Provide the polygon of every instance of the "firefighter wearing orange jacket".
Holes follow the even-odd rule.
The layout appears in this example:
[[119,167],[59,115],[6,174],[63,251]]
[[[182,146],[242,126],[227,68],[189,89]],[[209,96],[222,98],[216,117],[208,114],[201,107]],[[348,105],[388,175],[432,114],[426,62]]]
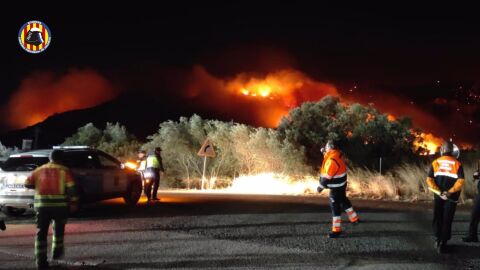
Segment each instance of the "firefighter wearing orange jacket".
[[53,221],[52,260],[60,259],[64,253],[63,240],[65,227],[69,211],[69,207],[74,211],[78,206],[78,199],[75,193],[75,182],[69,170],[61,164],[63,152],[59,150],[53,150],[50,155],[50,162],[36,169],[32,173],[27,179],[25,184],[26,188],[35,189],[34,204],[34,208],[36,212],[37,234],[35,244],[35,256],[38,269],[44,269],[48,268],[47,255],[47,237],[50,223]]
[[341,217],[342,211],[346,212],[351,223],[358,224],[360,218],[354,210],[350,201],[346,196],[347,180],[347,168],[342,154],[335,146],[333,142],[328,141],[324,149],[324,157],[321,169],[320,184],[317,191],[321,192],[324,189],[330,189],[330,204],[333,216],[332,223],[332,229],[328,236],[331,238],[337,238],[342,233],[341,222]]
[[461,190],[464,183],[464,173],[462,165],[454,156],[452,156],[454,148],[453,143],[447,141],[443,143],[440,149],[441,158],[440,157],[433,161],[429,169],[427,180],[427,184],[429,188],[434,194],[433,225],[433,230],[436,238],[435,245],[439,253],[445,252],[445,247],[448,241],[451,237],[451,228],[456,209],[457,202],[460,196]]

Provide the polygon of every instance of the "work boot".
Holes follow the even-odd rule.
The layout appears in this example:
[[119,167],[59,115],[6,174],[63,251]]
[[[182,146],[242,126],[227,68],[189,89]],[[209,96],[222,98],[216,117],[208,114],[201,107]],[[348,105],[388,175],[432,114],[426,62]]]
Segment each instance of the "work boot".
[[44,270],[49,268],[49,264],[46,260],[45,262],[37,262],[37,270]]
[[329,238],[334,239],[340,237],[341,233],[342,234],[341,230],[340,232],[330,232],[328,235]]
[[154,201],[158,201],[161,200],[157,197],[153,197],[152,200]]
[[437,252],[440,254],[442,254],[446,253],[446,242],[439,242],[439,244],[437,248]]
[[55,250],[52,255],[52,259],[54,260],[58,260],[63,258],[64,256],[64,251],[62,250]]
[[465,242],[477,242],[479,241],[477,236],[473,236],[469,235],[470,236],[464,237],[463,236],[462,241]]
[[6,226],[4,221],[2,219],[0,222],[0,230],[5,231],[6,230]]
[[434,249],[438,249],[441,243],[441,241],[437,239],[436,239],[434,243]]

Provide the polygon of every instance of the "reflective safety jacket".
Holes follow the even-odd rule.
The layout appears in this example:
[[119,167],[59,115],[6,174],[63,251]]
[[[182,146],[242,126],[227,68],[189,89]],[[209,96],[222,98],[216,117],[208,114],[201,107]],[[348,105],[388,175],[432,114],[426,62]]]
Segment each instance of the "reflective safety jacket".
[[158,170],[163,172],[164,170],[163,164],[161,156],[153,155],[149,155],[146,160],[146,168],[154,168]]
[[146,159],[140,159],[142,160],[138,160],[137,163],[138,165],[137,170],[140,171],[144,171],[147,167]]
[[429,169],[427,180],[428,187],[442,193],[446,191],[452,194],[451,199],[458,200],[462,187],[464,183],[464,173],[463,168],[460,162],[452,156],[446,155],[440,157],[433,161]]
[[70,203],[79,201],[76,195],[74,180],[68,168],[58,164],[50,162],[36,169],[32,173],[27,179],[25,183],[25,188],[35,189],[34,204],[34,208],[37,210],[43,208],[64,208],[68,207]]
[[339,151],[334,149],[326,153],[322,165],[320,174],[320,186],[323,188],[334,188],[341,187],[345,185],[347,181],[347,168],[345,162],[344,162],[342,153]]

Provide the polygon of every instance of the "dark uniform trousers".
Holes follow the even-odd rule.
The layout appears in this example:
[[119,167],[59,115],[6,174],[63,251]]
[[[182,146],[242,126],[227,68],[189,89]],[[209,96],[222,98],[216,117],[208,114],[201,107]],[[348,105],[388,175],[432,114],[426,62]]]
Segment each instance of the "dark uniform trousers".
[[352,207],[352,205],[349,199],[347,198],[346,194],[347,182],[344,186],[340,187],[330,188],[330,205],[332,212],[333,216],[341,216],[342,212],[347,209]]
[[63,242],[64,244],[64,233],[69,211],[67,207],[44,207],[36,209],[36,216],[37,232],[35,244],[35,252],[37,264],[44,264],[47,260],[47,239],[50,223],[52,223],[53,230],[52,247],[52,253],[54,258],[63,255],[64,249]]
[[[476,238],[478,237],[478,227],[480,219],[480,194],[476,194],[478,195],[476,196],[474,206],[472,210],[470,226],[469,227],[469,236]],[[480,183],[479,186],[480,188]]]
[[450,240],[451,236],[451,228],[455,213],[457,204],[453,202],[448,200],[444,200],[437,195],[434,196],[433,225],[433,229],[435,236],[438,241],[446,242],[446,241]]
[[160,172],[157,168],[155,171],[155,178],[153,184],[152,199],[157,197],[158,189],[159,189],[160,177]]
[[151,180],[153,181],[151,185],[147,186],[145,192],[148,199],[157,197],[158,190],[160,181],[160,172],[159,170],[155,168],[154,171],[154,179]]

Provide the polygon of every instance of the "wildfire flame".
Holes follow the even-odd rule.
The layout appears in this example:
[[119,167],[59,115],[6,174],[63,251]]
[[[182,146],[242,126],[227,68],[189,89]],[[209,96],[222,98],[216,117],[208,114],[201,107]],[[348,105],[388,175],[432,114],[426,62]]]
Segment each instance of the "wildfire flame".
[[414,145],[416,149],[416,150],[423,149],[423,151],[419,153],[421,154],[419,155],[433,155],[437,153],[438,152],[438,148],[440,147],[444,140],[441,138],[434,135],[430,133],[420,133],[418,134],[414,134],[416,135],[416,139],[414,141]]
[[[265,74],[261,74],[241,73],[229,79],[218,78],[210,74],[202,66],[195,66],[193,73],[193,79],[186,93],[187,97],[200,99],[200,103],[203,103],[209,106],[213,103],[217,104],[216,111],[226,115],[237,115],[247,112],[247,116],[251,124],[254,124],[267,127],[276,127],[282,118],[288,115],[289,110],[300,105],[306,101],[317,101],[328,95],[339,96],[337,89],[331,84],[320,82],[312,79],[300,71],[291,69],[285,69]],[[251,119],[253,115],[256,119]]]

